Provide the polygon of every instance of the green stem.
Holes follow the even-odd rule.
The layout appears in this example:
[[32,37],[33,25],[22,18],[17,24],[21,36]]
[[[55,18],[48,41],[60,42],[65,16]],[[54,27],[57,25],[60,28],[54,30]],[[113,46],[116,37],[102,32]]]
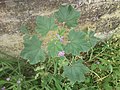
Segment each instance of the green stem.
[[57,72],[57,63],[54,59],[54,76]]
[[20,59],[18,57],[17,61],[18,59],[18,64],[19,76],[21,73],[20,61],[19,62]]
[[90,62],[92,60],[93,52],[93,47],[92,49],[89,60]]
[[95,72],[91,70],[89,71],[93,73],[100,79],[100,76]]

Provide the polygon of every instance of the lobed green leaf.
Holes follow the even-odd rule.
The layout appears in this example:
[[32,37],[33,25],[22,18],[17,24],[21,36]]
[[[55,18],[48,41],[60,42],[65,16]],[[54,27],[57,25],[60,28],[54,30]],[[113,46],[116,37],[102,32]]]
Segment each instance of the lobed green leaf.
[[21,57],[23,57],[25,59],[29,60],[30,64],[38,64],[36,63],[41,62],[45,60],[45,54],[43,50],[42,48],[41,50],[41,46],[42,42],[38,39],[38,37],[34,35],[33,37],[26,40],[25,40],[24,44],[24,48],[21,53],[21,55],[20,53]]
[[83,75],[89,72],[89,70],[85,65],[84,66],[80,60],[79,61],[75,61],[75,62],[68,66],[64,66],[64,69],[63,76],[67,77],[71,82],[75,83],[76,81],[80,82],[84,82],[85,80],[85,76]]
[[39,16],[38,18],[37,16],[36,23],[37,27],[36,25],[36,31],[42,35],[44,36],[45,35],[51,30],[56,30],[57,29],[57,25],[55,23],[55,19],[53,17]]
[[61,6],[59,10],[60,11],[55,12],[55,16],[59,22],[65,22],[65,24],[69,27],[74,27],[79,24],[77,23],[79,22],[77,22],[80,16],[80,12],[76,11],[71,5],[66,5],[68,6]]
[[93,32],[86,33],[82,31],[77,31],[77,32],[73,30],[71,30],[68,36],[69,41],[68,42],[66,46],[65,47],[65,52],[69,54],[70,53],[72,53],[74,55],[79,55],[80,52],[86,52],[90,50],[94,45],[95,47],[95,45],[97,42],[97,40],[94,36],[94,34],[90,34]]
[[61,42],[56,41],[55,43],[55,41],[51,41],[48,45],[48,49],[47,47],[48,51],[48,55],[52,57],[57,57],[59,52],[59,51],[63,51],[63,48]]

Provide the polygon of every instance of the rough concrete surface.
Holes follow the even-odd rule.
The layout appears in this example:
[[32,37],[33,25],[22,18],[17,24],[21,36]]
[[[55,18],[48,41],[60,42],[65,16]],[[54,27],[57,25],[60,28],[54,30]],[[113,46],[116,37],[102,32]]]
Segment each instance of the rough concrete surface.
[[49,15],[51,14],[58,9],[58,5],[59,6],[62,4],[70,3],[77,8],[78,11],[80,11],[81,16],[79,20],[79,28],[81,29],[87,27],[91,29],[95,30],[97,36],[100,37],[97,35],[101,35],[102,38],[112,35],[113,31],[114,32],[116,31],[114,30],[120,26],[120,0],[0,0],[0,51],[8,54],[14,56],[19,56],[19,54],[23,47],[23,36],[20,32],[20,26],[24,23],[25,23],[29,26],[31,30],[34,30],[34,21],[37,16],[42,15]]

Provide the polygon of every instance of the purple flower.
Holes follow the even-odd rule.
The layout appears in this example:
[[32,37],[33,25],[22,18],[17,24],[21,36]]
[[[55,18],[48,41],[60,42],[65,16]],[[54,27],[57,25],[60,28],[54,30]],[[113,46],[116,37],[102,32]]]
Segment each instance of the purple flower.
[[10,81],[10,78],[6,78],[7,81]]
[[63,42],[63,38],[65,37],[58,35],[60,34],[56,34],[57,38],[61,41],[59,42]]
[[65,55],[65,52],[64,51],[60,51],[58,54],[59,58],[60,57]]
[[20,84],[22,82],[19,80],[18,79],[17,84]]
[[1,90],[5,90],[5,86],[1,88]]
[[61,42],[63,42],[63,38],[65,37],[61,36],[60,41]]

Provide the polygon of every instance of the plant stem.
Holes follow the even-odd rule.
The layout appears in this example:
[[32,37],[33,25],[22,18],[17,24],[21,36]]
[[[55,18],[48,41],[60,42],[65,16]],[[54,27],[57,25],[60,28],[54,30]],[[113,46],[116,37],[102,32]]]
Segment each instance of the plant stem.
[[54,62],[54,76],[57,72],[57,63],[55,59]]

